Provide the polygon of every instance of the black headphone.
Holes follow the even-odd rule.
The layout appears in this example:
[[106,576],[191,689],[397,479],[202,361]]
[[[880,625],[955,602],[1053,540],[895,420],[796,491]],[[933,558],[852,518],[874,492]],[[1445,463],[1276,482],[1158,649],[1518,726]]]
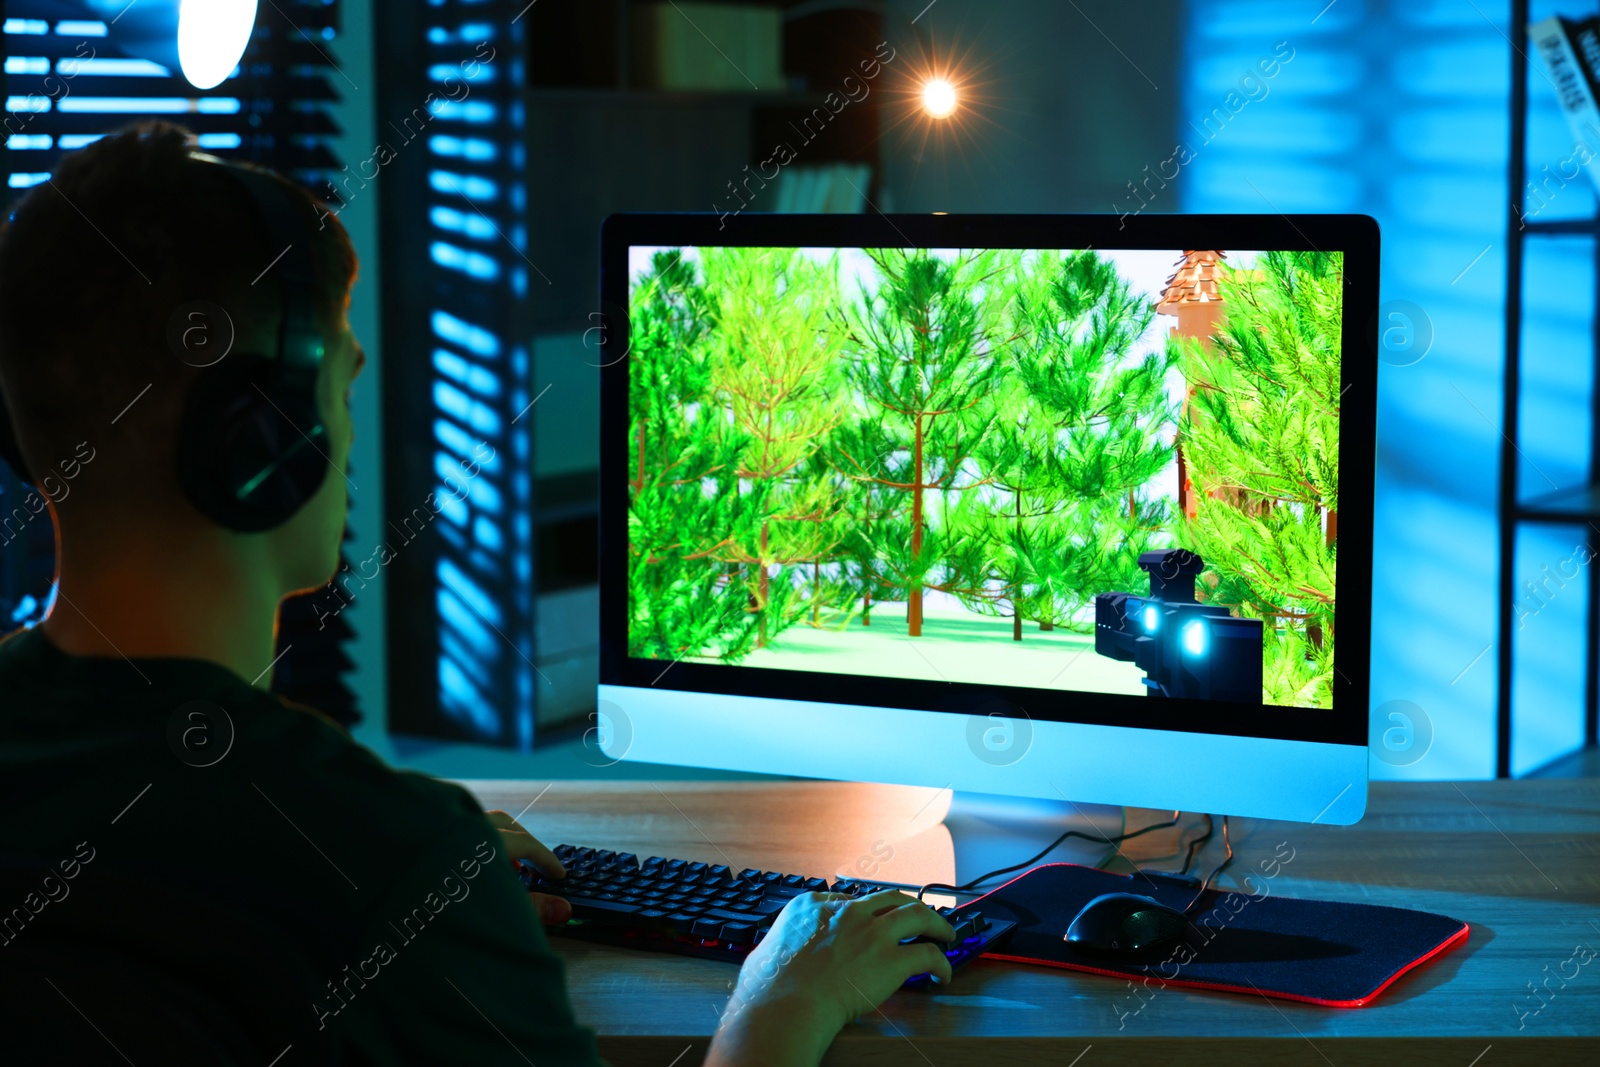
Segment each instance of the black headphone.
[[[185,403],[177,434],[177,478],[186,499],[201,512],[226,529],[255,533],[278,527],[299,510],[319,489],[332,463],[325,454],[327,430],[316,403],[315,386],[325,347],[315,320],[315,274],[305,207],[275,176],[193,151],[190,158],[221,168],[242,188],[253,204],[271,250],[284,249],[264,272],[275,276],[280,299],[281,315],[275,355],[227,352],[203,369]],[[0,396],[0,454],[23,481],[37,485],[21,455],[4,401]],[[180,319],[168,333],[186,337],[190,319]],[[213,333],[220,324],[203,323]],[[232,342],[232,323],[225,332]]]

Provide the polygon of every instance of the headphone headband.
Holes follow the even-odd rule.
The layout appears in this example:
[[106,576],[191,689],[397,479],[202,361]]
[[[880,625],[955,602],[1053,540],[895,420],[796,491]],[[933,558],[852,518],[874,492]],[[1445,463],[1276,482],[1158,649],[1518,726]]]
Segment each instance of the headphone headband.
[[280,294],[281,317],[278,338],[278,356],[287,371],[296,372],[320,365],[324,341],[314,319],[316,280],[306,221],[296,213],[300,207],[278,178],[268,173],[197,152],[190,155],[193,159],[222,166],[250,197],[269,240],[269,254],[278,256],[264,272],[275,277]]

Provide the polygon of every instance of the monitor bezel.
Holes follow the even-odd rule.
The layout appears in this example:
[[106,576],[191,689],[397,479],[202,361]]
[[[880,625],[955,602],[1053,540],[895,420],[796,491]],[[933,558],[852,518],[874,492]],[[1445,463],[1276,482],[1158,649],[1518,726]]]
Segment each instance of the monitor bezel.
[[[1379,230],[1373,217],[1355,214],[1031,215],[843,215],[640,213],[611,215],[602,225],[597,339],[600,386],[600,463],[599,508],[600,682],[609,685],[967,714],[1002,703],[1030,719],[1367,746],[1370,678],[1372,531],[1376,426]],[[1339,469],[1339,570],[1358,579],[1341,584],[1335,615],[1342,648],[1336,666],[1331,710],[911,679],[637,658],[627,656],[627,585],[628,266],[630,246],[714,246],[1068,249],[1174,249],[1216,247],[1267,250],[1338,250],[1345,253],[1345,298],[1342,337]]]

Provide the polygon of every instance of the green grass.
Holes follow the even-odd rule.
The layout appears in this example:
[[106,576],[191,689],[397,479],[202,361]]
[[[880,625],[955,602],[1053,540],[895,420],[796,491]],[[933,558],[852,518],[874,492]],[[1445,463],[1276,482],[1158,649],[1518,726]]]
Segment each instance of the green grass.
[[1062,630],[1040,631],[1036,623],[1025,621],[1023,641],[1014,641],[1012,619],[982,616],[956,608],[925,608],[922,636],[908,637],[904,603],[873,604],[871,626],[863,626],[858,615],[841,628],[798,623],[785,630],[769,647],[753,652],[739,664],[744,666],[993,685],[1000,684],[1033,688],[1144,695],[1143,672],[1131,664],[1095,655],[1092,636]]

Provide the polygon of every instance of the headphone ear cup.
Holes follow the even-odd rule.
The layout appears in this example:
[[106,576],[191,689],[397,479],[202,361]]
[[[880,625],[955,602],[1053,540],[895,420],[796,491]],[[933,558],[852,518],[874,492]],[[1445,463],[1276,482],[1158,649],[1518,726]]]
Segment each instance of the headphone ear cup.
[[280,362],[260,356],[235,354],[205,372],[195,383],[187,400],[179,432],[177,459],[179,484],[187,498],[201,512],[223,527],[242,532],[261,532],[282,525],[316,493],[328,473],[326,430],[314,402],[314,380],[294,389]]

